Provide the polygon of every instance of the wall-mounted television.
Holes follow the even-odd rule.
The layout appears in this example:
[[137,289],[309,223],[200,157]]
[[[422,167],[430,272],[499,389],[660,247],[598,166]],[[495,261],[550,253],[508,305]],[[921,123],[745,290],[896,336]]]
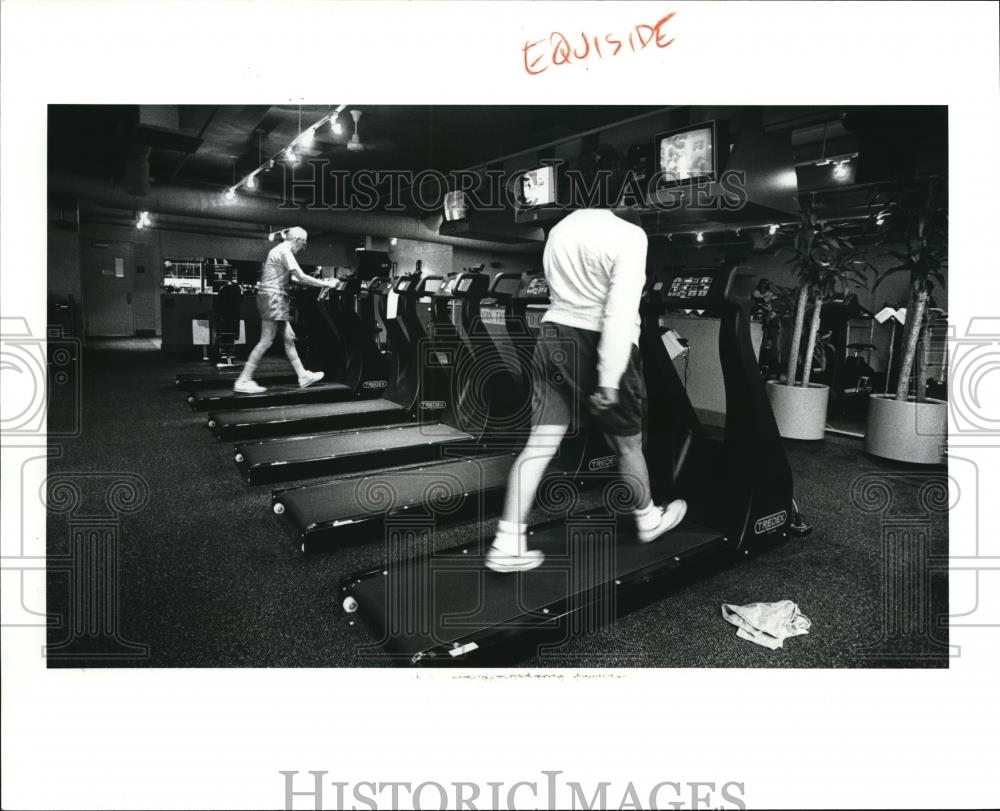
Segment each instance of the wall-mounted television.
[[468,218],[468,207],[464,191],[450,191],[445,194],[443,214],[446,222],[462,221]]
[[654,140],[654,157],[658,188],[667,188],[719,180],[720,151],[725,146],[719,142],[719,127],[714,120],[673,130],[657,135]]
[[522,172],[515,179],[514,187],[516,204],[518,209],[533,209],[556,204],[557,196],[555,166],[548,165]]

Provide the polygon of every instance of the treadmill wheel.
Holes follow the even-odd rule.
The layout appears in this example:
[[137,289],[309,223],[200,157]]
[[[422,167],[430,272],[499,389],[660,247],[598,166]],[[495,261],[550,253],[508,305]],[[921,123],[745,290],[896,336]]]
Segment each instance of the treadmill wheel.
[[244,458],[242,454],[241,453],[237,453],[235,457],[235,461],[238,463],[242,462]]
[[275,502],[272,508],[276,515],[280,515],[284,514],[285,510],[284,505],[280,502]]
[[343,602],[343,608],[346,613],[355,613],[358,609],[358,605],[354,597],[348,596]]

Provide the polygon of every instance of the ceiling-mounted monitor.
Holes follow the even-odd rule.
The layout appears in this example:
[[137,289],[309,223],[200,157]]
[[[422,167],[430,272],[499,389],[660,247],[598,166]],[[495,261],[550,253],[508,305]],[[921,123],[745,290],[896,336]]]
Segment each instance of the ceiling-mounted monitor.
[[716,182],[719,178],[720,167],[719,161],[722,145],[719,141],[719,128],[714,120],[673,130],[657,135],[654,141],[654,155],[658,188],[668,188],[699,183]]
[[522,172],[516,177],[514,186],[516,205],[518,209],[534,209],[557,204],[555,166],[549,165]]
[[445,194],[443,215],[446,222],[453,222],[466,220],[468,216],[468,207],[464,191],[450,191]]

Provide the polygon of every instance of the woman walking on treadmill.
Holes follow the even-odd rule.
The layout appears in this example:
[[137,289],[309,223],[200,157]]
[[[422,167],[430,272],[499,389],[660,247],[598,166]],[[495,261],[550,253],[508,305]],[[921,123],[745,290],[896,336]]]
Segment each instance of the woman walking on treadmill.
[[307,245],[307,232],[299,227],[292,227],[283,232],[283,242],[271,249],[263,266],[257,296],[257,307],[261,318],[262,328],[260,340],[252,351],[239,377],[234,384],[234,390],[239,393],[254,394],[264,392],[265,388],[254,381],[253,376],[260,361],[273,342],[281,326],[285,353],[298,377],[299,386],[304,388],[324,378],[324,372],[313,372],[305,369],[300,360],[295,345],[295,334],[290,323],[290,301],[288,289],[292,281],[305,286],[322,287],[332,287],[333,283],[312,278],[303,272],[294,257]]
[[543,562],[543,552],[527,549],[527,521],[541,480],[571,423],[596,423],[618,455],[620,474],[629,487],[639,542],[650,542],[678,525],[686,513],[686,502],[678,499],[663,507],[654,505],[642,443],[646,393],[638,344],[640,323],[639,304],[646,277],[647,236],[641,228],[616,216],[613,211],[623,180],[621,156],[611,147],[603,146],[583,157],[578,176],[589,197],[596,189],[600,207],[586,207],[569,214],[551,230],[544,249],[543,264],[550,291],[551,306],[543,318],[552,334],[540,336],[533,356],[532,427],[527,443],[510,471],[504,512],[485,565],[496,572],[532,570]]

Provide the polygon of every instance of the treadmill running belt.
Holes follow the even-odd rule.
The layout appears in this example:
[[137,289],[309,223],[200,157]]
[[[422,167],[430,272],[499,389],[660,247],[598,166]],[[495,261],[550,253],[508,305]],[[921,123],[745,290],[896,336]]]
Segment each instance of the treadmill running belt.
[[273,405],[283,405],[299,403],[345,400],[354,397],[354,391],[345,384],[332,382],[313,385],[303,389],[295,385],[271,387],[259,394],[243,394],[234,392],[231,386],[227,388],[215,388],[189,394],[187,401],[193,410],[198,411],[229,409],[258,408]]
[[[206,388],[217,388],[227,383],[232,384],[240,375],[241,369],[231,370],[220,370],[214,373],[210,371],[195,373],[178,373],[175,378],[175,384],[176,388],[191,390]],[[295,384],[297,380],[295,374],[287,371],[263,372],[259,370],[254,379],[260,384],[266,386]]]
[[[477,541],[429,556],[424,554],[359,575],[344,584],[344,597],[350,594],[391,653],[414,663],[425,657],[459,658],[488,645],[491,639],[517,632],[556,626],[558,621],[608,598],[611,606],[604,619],[613,620],[614,597],[618,590],[678,567],[683,556],[724,542],[719,533],[687,522],[651,543],[639,544],[630,532],[620,529],[612,517],[580,518],[539,528],[529,539],[529,547],[543,550],[547,556],[542,566],[528,572],[500,574],[485,569]],[[413,542],[420,529],[416,524],[408,528],[401,525],[401,542]]]
[[344,472],[385,467],[429,458],[442,445],[474,442],[474,436],[441,423],[414,424],[362,429],[356,431],[300,436],[240,445],[236,449],[236,462],[252,484],[277,478],[287,479],[332,472]]
[[426,504],[437,517],[457,518],[464,507],[481,506],[486,497],[504,492],[515,452],[487,456],[446,460],[278,491],[274,495],[274,500],[304,539],[332,536],[339,530],[340,534],[353,536],[361,530],[371,540],[371,521],[380,524],[388,517],[404,509],[418,509]]
[[219,439],[241,439],[274,436],[302,431],[330,430],[344,428],[355,428],[389,421],[388,417],[400,422],[406,419],[406,410],[399,404],[386,399],[306,404],[214,412],[209,415],[208,426]]

